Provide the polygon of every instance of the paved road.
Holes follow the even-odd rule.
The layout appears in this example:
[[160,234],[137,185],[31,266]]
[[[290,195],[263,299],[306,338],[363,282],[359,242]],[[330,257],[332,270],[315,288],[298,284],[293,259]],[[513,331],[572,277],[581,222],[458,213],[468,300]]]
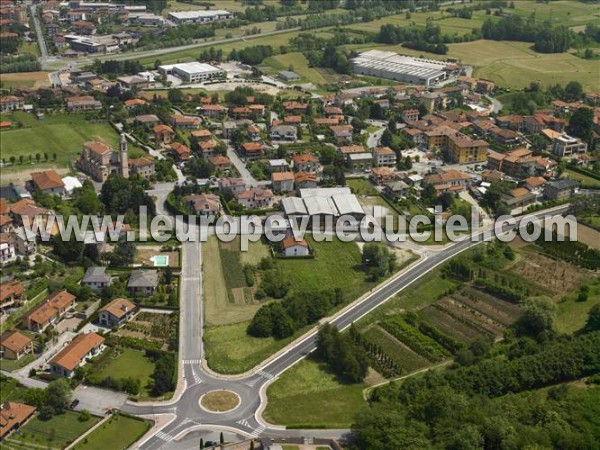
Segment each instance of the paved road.
[[[219,376],[203,369],[201,362],[203,357],[202,328],[201,253],[199,243],[183,243],[183,257],[180,346],[185,388],[180,396],[170,403],[147,405],[128,404],[122,408],[127,412],[140,415],[174,414],[176,418],[153,436],[138,445],[143,449],[156,449],[163,448],[174,439],[179,440],[187,433],[200,425],[213,429],[225,429],[254,437],[263,436],[314,436],[317,432],[332,436],[343,434],[346,430],[287,430],[266,425],[260,416],[265,403],[266,386],[281,374],[315,350],[317,329],[314,329],[302,338],[284,349],[278,356],[262,364],[249,373],[234,377]],[[425,258],[362,299],[350,305],[330,319],[330,323],[342,330],[378,307],[434,268],[455,255],[483,241],[466,239],[435,252],[429,252]],[[231,390],[240,397],[240,405],[230,412],[218,414],[208,412],[200,407],[199,400],[204,393],[219,389]],[[567,211],[568,205],[553,209],[554,214]],[[488,230],[477,234],[489,238],[492,232]],[[541,218],[547,212],[537,212],[536,217]]]

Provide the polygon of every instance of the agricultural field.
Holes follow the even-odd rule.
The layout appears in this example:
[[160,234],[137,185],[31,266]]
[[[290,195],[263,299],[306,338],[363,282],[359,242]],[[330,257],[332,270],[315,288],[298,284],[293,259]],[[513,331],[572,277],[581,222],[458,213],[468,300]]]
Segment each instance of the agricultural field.
[[265,59],[263,63],[259,68],[269,75],[276,76],[279,71],[284,70],[292,70],[302,77],[301,79],[293,82],[293,84],[312,83],[316,85],[322,85],[332,82],[331,78],[325,76],[320,69],[309,67],[308,62],[303,54],[299,52],[293,52],[280,55],[276,55]]
[[600,277],[597,277],[587,285],[589,289],[588,297],[586,301],[578,301],[578,291],[570,293],[559,301],[556,320],[556,327],[559,332],[568,333],[573,333],[580,329],[584,326],[591,308],[595,305],[600,303]]
[[80,414],[72,411],[65,411],[64,413],[52,416],[49,420],[43,421],[36,415],[21,428],[18,434],[11,434],[7,439],[3,441],[3,448],[14,450],[32,448],[64,448],[82,434],[99,422],[102,419],[93,415],[89,420],[83,421],[80,420]]
[[586,91],[596,91],[600,89],[600,81],[597,76],[597,62],[580,58],[571,53],[545,54],[534,52],[531,48],[531,44],[523,42],[479,40],[472,42],[448,44],[449,50],[448,55],[436,55],[417,50],[405,48],[400,45],[385,46],[374,43],[346,46],[358,51],[373,49],[387,50],[414,56],[423,56],[434,59],[443,59],[454,58],[465,64],[474,66],[474,76],[495,81],[500,87],[521,88],[528,87],[531,81],[538,81],[543,85],[548,86],[558,83],[565,85],[570,81],[578,80]]
[[0,74],[0,86],[5,89],[23,87],[33,88],[50,87],[51,83],[47,72],[25,72],[21,73],[10,73]]
[[[250,252],[239,252],[239,239],[228,244],[219,242],[216,238],[211,236],[203,246],[203,258],[205,262],[203,266],[204,298],[205,318],[207,326],[217,326],[228,325],[250,320],[261,305],[253,300],[253,288],[247,287],[242,270],[244,264],[256,264],[263,256],[268,254],[268,248],[260,243],[253,243]],[[223,246],[227,246],[230,250],[224,250]]]
[[178,314],[167,314],[143,312],[134,317],[134,319],[127,323],[114,334],[120,336],[132,337],[137,339],[141,339],[149,341],[158,342],[162,344],[161,350],[169,350],[169,338],[178,325],[177,321],[178,319]]
[[369,386],[365,384],[345,385],[337,381],[335,375],[328,373],[325,366],[311,358],[307,358],[295,365],[287,371],[274,383],[270,385],[267,391],[268,403],[263,416],[268,422],[285,425],[289,428],[349,428],[353,421],[355,415],[366,403],[363,397],[363,390]]
[[550,295],[555,299],[557,299],[566,293],[571,291],[590,279],[592,275],[590,271],[578,267],[564,261],[552,259],[533,251],[528,251],[525,258],[523,258],[519,261],[511,268],[511,272],[524,278],[535,285],[540,286],[549,291]]
[[[16,112],[9,114],[2,114],[2,120],[9,120],[16,124],[22,124],[21,128],[2,131],[0,142],[0,151],[4,162],[8,165],[13,157],[16,161],[14,166],[9,165],[2,168],[2,172],[30,171],[52,167],[65,168],[70,167],[75,161],[81,150],[83,142],[91,140],[100,140],[114,147],[118,146],[119,137],[115,130],[108,124],[103,122],[97,123],[86,122],[84,114],[67,114],[63,113],[47,114],[43,120],[38,121],[34,115],[22,112]],[[137,157],[144,153],[142,149],[129,145],[129,151],[130,157]],[[21,165],[19,159],[22,155],[25,161]],[[36,155],[40,155],[40,163],[36,161]],[[33,161],[30,165],[30,155]]]
[[73,448],[77,450],[92,450],[121,449],[130,448],[132,444],[141,438],[151,427],[151,423],[146,420],[120,414],[115,414],[98,428],[91,433]]

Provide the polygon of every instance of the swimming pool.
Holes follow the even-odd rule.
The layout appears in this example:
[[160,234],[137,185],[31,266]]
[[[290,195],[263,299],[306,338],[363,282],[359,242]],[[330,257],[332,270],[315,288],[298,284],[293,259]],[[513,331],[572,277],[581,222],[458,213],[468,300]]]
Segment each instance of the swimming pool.
[[154,267],[165,267],[169,265],[169,256],[167,255],[155,255],[150,258],[154,265]]

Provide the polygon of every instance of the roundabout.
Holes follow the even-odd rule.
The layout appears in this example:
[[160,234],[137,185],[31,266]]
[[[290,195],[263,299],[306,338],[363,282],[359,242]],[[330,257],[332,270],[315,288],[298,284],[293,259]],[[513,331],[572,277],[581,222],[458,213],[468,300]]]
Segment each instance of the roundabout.
[[199,402],[200,407],[207,412],[217,414],[230,412],[236,409],[241,403],[241,399],[239,395],[232,391],[226,390],[214,390],[204,394],[200,397]]

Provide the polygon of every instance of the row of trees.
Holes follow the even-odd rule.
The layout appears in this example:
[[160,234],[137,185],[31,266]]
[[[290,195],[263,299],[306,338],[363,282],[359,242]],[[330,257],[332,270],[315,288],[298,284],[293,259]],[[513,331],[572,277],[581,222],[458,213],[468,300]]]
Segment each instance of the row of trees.
[[366,375],[369,364],[367,355],[361,347],[354,342],[348,334],[340,334],[336,327],[326,323],[319,331],[317,338],[317,356],[321,359],[326,362],[329,368],[341,381],[351,383],[357,383],[362,381]]

